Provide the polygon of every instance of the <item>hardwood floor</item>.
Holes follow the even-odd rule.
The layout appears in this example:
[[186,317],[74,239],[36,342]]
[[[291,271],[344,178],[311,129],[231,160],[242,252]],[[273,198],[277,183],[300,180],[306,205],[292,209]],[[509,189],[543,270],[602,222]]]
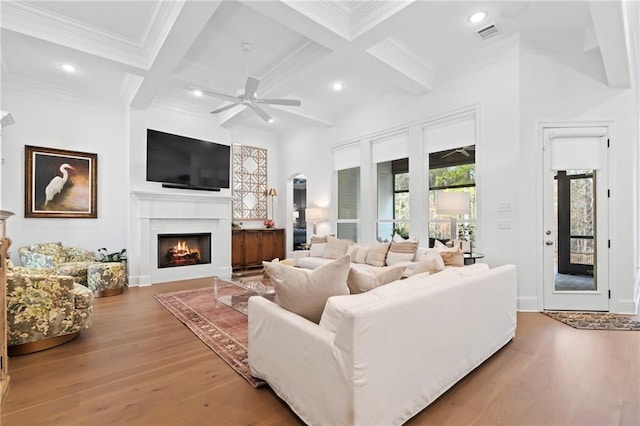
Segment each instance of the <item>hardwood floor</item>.
[[[127,289],[123,295],[97,299],[94,305],[94,326],[74,341],[53,349],[9,359],[11,389],[1,418],[3,426],[22,425],[295,425],[301,422],[268,388],[254,389],[153,298],[152,294],[211,285],[213,281],[204,279]],[[518,317],[517,336],[513,341],[410,421],[410,425],[437,424],[576,425],[589,424],[612,425],[640,425],[640,332],[576,330],[538,313],[520,313]]]

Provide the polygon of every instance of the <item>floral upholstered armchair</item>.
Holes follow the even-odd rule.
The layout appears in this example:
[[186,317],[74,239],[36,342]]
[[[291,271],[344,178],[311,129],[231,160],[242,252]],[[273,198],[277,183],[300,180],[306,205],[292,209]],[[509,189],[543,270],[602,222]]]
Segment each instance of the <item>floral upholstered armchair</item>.
[[54,269],[58,275],[68,275],[73,277],[76,282],[90,288],[96,297],[115,295],[121,293],[126,285],[126,271],[124,263],[118,262],[99,262],[94,252],[77,248],[64,246],[60,242],[38,243],[22,247],[18,251],[22,266],[33,269]]
[[67,342],[78,336],[80,330],[89,328],[92,324],[92,305],[94,297],[91,290],[74,282],[73,277],[57,275],[54,269],[34,269],[9,266],[7,277],[7,330],[8,351],[10,355],[20,355],[50,348]]

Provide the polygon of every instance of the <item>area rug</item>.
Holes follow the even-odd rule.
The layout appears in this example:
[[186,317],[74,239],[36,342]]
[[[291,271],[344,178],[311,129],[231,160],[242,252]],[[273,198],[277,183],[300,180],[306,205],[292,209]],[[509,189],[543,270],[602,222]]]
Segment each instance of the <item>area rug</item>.
[[[254,387],[259,387],[265,385],[264,381],[255,378],[251,375],[248,363],[248,325],[246,316],[219,302],[215,299],[213,286],[204,288],[173,292],[154,295],[154,298],[182,322],[204,343]],[[218,290],[218,295],[230,295],[243,290],[230,286]]]
[[552,318],[577,329],[604,330],[627,330],[640,331],[640,322],[628,316],[617,314],[597,312],[579,312],[557,311],[544,311],[542,313]]

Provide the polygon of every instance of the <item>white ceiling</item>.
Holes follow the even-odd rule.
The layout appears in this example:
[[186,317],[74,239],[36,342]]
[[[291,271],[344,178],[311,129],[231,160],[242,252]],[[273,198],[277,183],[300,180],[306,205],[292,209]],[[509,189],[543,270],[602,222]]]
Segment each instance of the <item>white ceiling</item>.
[[[139,109],[155,103],[205,114],[227,103],[216,97],[194,97],[188,89],[202,88],[234,95],[243,87],[247,74],[262,80],[257,93],[260,97],[301,99],[302,107],[263,107],[276,121],[268,124],[242,106],[209,117],[226,127],[244,126],[280,133],[311,126],[328,127],[365,102],[392,95],[423,95],[434,89],[449,70],[472,65],[468,61],[493,53],[519,34],[545,34],[547,42],[562,41],[571,34],[585,39],[585,46],[600,47],[607,75],[619,85],[631,84],[625,46],[619,46],[620,34],[624,37],[621,2],[594,3],[579,1],[367,1],[183,1],[3,1],[1,6],[2,46],[2,76],[4,83],[18,82],[53,91],[104,98],[122,97]],[[482,41],[476,30],[495,23],[503,34]],[[466,18],[478,9],[488,12],[488,18],[480,24],[470,24]],[[58,66],[68,61],[79,69],[75,75],[65,74]],[[345,83],[343,92],[333,92],[329,85],[338,79]],[[254,47],[247,54],[241,44],[249,43]]]

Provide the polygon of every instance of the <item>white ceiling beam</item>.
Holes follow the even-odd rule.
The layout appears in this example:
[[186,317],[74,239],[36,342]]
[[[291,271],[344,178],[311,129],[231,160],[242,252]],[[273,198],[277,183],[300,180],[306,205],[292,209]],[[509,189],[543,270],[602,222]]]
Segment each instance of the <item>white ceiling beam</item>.
[[255,10],[289,28],[307,38],[333,51],[337,50],[347,45],[349,40],[335,30],[324,25],[321,20],[317,20],[310,16],[301,12],[299,7],[294,8],[294,2],[271,1],[241,0],[243,4]]
[[297,107],[285,107],[278,105],[269,105],[269,108],[271,108],[286,112],[286,113],[307,119],[312,121],[321,126],[328,127],[332,127],[334,124],[333,119],[327,114],[322,113],[315,109],[309,108],[303,106]]
[[149,106],[157,94],[163,89],[184,56],[220,5],[222,1],[207,1],[205,2],[185,2],[165,39],[154,58],[149,71],[134,97],[131,103],[131,107],[143,109]]
[[623,2],[615,1],[589,1],[589,5],[600,50],[609,86],[621,88],[631,88],[631,73],[625,29]]
[[433,86],[435,72],[433,68],[421,60],[417,55],[413,53],[396,38],[390,37],[367,49],[367,52],[382,62],[405,76],[408,84],[402,85],[406,90],[415,95],[423,94],[432,90]]

